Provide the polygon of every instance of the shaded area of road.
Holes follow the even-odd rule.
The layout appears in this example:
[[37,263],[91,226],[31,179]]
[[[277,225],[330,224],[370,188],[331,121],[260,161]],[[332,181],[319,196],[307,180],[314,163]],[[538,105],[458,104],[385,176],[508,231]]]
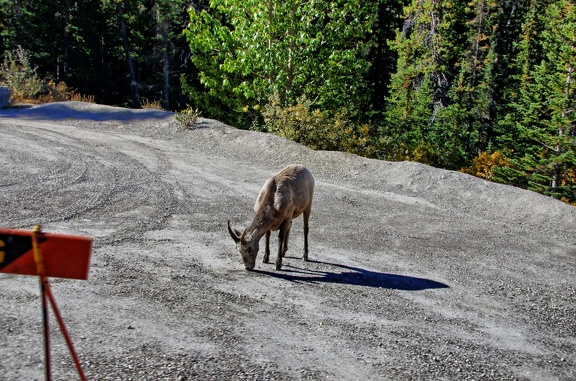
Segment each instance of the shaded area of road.
[[158,110],[150,109],[143,110],[128,109],[117,107],[100,107],[97,105],[90,106],[79,102],[59,102],[40,105],[21,105],[6,109],[0,111],[0,118],[14,118],[12,117],[26,118],[32,120],[49,120],[53,121],[70,120],[80,120],[96,122],[100,122],[115,121],[125,123],[144,121],[165,120],[173,117],[175,113]]

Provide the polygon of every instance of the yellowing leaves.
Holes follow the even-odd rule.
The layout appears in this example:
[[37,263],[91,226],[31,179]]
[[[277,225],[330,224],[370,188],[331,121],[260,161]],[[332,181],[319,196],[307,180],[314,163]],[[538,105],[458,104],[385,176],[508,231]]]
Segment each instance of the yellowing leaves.
[[481,153],[472,160],[473,164],[469,167],[464,168],[460,171],[466,173],[491,181],[492,181],[494,175],[493,170],[494,167],[507,167],[511,165],[508,159],[502,152],[497,151],[490,154],[483,152]]

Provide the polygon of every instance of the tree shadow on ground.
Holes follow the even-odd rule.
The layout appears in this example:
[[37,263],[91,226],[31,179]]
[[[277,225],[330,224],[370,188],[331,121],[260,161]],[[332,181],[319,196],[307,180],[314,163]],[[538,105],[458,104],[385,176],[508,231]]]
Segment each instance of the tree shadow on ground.
[[293,282],[314,283],[329,283],[355,285],[387,289],[391,289],[409,291],[417,291],[429,289],[448,288],[450,287],[443,283],[428,279],[395,274],[377,272],[355,267],[338,264],[316,261],[309,261],[309,263],[314,263],[334,267],[335,271],[323,271],[300,268],[285,264],[283,266],[282,271],[273,272],[264,270],[252,270],[255,272],[277,278]]

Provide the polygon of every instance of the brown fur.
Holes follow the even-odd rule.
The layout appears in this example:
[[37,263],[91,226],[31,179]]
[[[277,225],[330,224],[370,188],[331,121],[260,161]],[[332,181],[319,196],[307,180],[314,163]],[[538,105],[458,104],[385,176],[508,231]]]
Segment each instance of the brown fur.
[[228,229],[229,233],[237,245],[238,250],[242,256],[244,264],[247,270],[253,270],[259,248],[259,240],[266,234],[266,247],[263,262],[268,264],[270,252],[269,243],[271,231],[279,230],[278,255],[276,261],[276,269],[280,271],[282,264],[282,258],[288,249],[288,240],[293,219],[303,214],[304,223],[304,250],[303,259],[308,261],[308,222],[311,210],[314,186],[314,178],[308,169],[299,165],[289,165],[267,180],[262,188],[254,206],[255,216],[251,224],[241,233],[237,230],[230,227],[230,221],[228,221]]

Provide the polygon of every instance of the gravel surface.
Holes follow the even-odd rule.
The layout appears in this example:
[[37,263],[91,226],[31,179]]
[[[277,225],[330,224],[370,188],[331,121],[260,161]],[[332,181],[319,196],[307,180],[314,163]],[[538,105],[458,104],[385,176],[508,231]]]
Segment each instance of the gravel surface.
[[[415,163],[375,161],[344,153],[316,151],[268,134],[239,130],[205,118],[193,130],[178,129],[171,113],[132,110],[72,102],[0,110],[0,227],[26,229],[42,223],[44,231],[94,237],[89,280],[51,279],[52,288],[88,380],[576,380],[576,208],[538,194]],[[294,221],[289,249],[282,271],[274,271],[276,239],[272,241],[271,264],[261,264],[261,252],[255,271],[246,271],[225,226],[228,219],[237,229],[248,225],[253,216],[253,204],[265,179],[290,163],[304,164],[314,173],[316,184],[310,227],[310,262],[301,261],[303,238],[301,217]],[[0,274],[0,380],[43,380],[44,374],[41,309],[37,277]],[[52,317],[52,372],[54,380],[78,379],[66,346]]]

